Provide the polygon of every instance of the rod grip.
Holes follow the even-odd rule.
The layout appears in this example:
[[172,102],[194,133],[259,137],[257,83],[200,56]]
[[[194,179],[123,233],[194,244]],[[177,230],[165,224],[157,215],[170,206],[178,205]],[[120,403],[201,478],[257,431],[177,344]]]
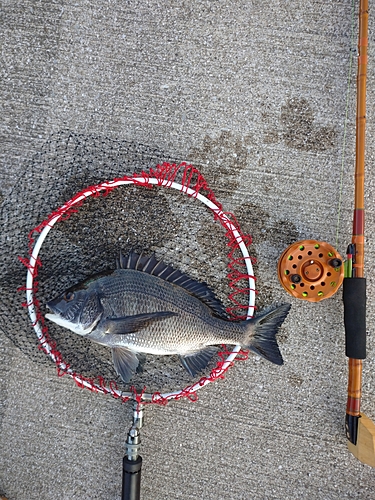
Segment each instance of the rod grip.
[[122,490],[122,495],[121,500],[140,500],[140,491],[141,475],[142,459],[139,455],[136,460],[129,460],[126,455],[123,459],[123,467]]
[[346,352],[346,357],[354,359],[366,359],[366,278],[352,277],[350,278],[344,278],[343,289],[344,313]]

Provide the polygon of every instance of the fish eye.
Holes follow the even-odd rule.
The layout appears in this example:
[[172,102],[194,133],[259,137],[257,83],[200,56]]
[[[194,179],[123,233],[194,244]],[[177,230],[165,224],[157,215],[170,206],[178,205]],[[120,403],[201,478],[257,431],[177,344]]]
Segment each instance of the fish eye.
[[72,292],[68,292],[64,295],[64,299],[67,303],[68,302],[74,299],[74,293]]

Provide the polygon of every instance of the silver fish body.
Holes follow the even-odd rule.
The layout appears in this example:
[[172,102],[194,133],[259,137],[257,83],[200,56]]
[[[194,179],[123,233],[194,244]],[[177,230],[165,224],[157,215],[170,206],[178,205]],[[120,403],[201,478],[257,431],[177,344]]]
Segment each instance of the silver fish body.
[[133,253],[126,258],[120,256],[117,269],[108,274],[95,276],[72,288],[47,304],[54,314],[46,314],[47,318],[69,329],[94,341],[112,348],[112,356],[116,371],[125,382],[129,381],[138,365],[141,353],[164,355],[178,354],[184,367],[193,375],[203,369],[217,350],[214,346],[221,344],[239,344],[252,350],[279,365],[283,362],[275,337],[278,328],[289,312],[289,304],[249,321],[233,322],[225,318],[223,307],[206,285],[197,282],[152,257],[148,258]]

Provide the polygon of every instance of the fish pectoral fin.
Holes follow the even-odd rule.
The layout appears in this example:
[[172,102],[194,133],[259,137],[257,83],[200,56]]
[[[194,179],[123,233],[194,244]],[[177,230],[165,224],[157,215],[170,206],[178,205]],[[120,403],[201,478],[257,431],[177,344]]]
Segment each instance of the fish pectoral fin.
[[199,372],[205,369],[213,356],[217,351],[217,347],[211,346],[198,351],[194,351],[194,352],[179,356],[180,361],[184,368],[188,371],[191,376],[195,376]]
[[126,383],[128,383],[135,372],[138,366],[139,362],[138,358],[135,352],[127,348],[121,347],[113,347],[112,350],[112,358],[113,362],[116,372],[122,379]]
[[106,334],[127,334],[135,332],[147,327],[151,323],[155,321],[160,321],[177,315],[178,314],[170,311],[162,311],[160,312],[148,313],[136,315],[117,318],[109,318],[102,322],[102,326],[104,329]]

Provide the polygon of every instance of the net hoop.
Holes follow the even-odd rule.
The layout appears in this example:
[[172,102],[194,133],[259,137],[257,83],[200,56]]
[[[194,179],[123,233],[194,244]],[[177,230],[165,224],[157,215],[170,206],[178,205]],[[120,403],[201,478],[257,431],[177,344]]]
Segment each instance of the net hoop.
[[[125,401],[133,399],[139,402],[149,402],[163,405],[173,399],[187,398],[191,400],[197,400],[196,391],[220,378],[224,378],[224,374],[236,359],[247,359],[247,353],[241,350],[241,345],[235,345],[230,352],[225,351],[226,358],[213,369],[209,377],[202,377],[199,381],[180,390],[163,394],[159,393],[149,394],[144,390],[139,394],[133,386],[130,392],[125,392],[118,389],[115,383],[111,382],[108,387],[101,380],[97,383],[74,372],[51,343],[48,333],[48,328],[40,311],[38,302],[36,298],[37,286],[35,279],[38,273],[38,268],[41,264],[39,253],[48,234],[58,221],[63,220],[73,212],[78,212],[77,208],[90,196],[99,196],[121,186],[130,185],[149,187],[158,186],[174,189],[189,196],[197,199],[209,208],[228,232],[234,244],[233,246],[241,251],[246,269],[246,274],[235,275],[231,285],[235,291],[232,295],[243,291],[233,286],[239,279],[246,279],[248,283],[248,302],[246,306],[246,318],[250,318],[254,315],[255,305],[255,278],[253,274],[252,260],[248,253],[246,239],[240,229],[237,221],[233,222],[229,214],[223,211],[221,206],[213,196],[209,198],[200,193],[198,185],[193,188],[170,179],[156,175],[152,169],[149,174],[136,174],[91,186],[81,191],[54,212],[29,234],[29,260],[19,259],[27,266],[26,291],[26,307],[42,351],[50,357],[56,365],[59,375],[69,375],[79,387],[111,395],[116,398]],[[182,164],[177,167],[173,165],[175,172],[183,165],[186,169],[192,166]],[[34,232],[40,232],[39,237],[34,241],[32,236]],[[199,170],[193,169],[200,175]],[[207,183],[203,185],[207,190]]]

